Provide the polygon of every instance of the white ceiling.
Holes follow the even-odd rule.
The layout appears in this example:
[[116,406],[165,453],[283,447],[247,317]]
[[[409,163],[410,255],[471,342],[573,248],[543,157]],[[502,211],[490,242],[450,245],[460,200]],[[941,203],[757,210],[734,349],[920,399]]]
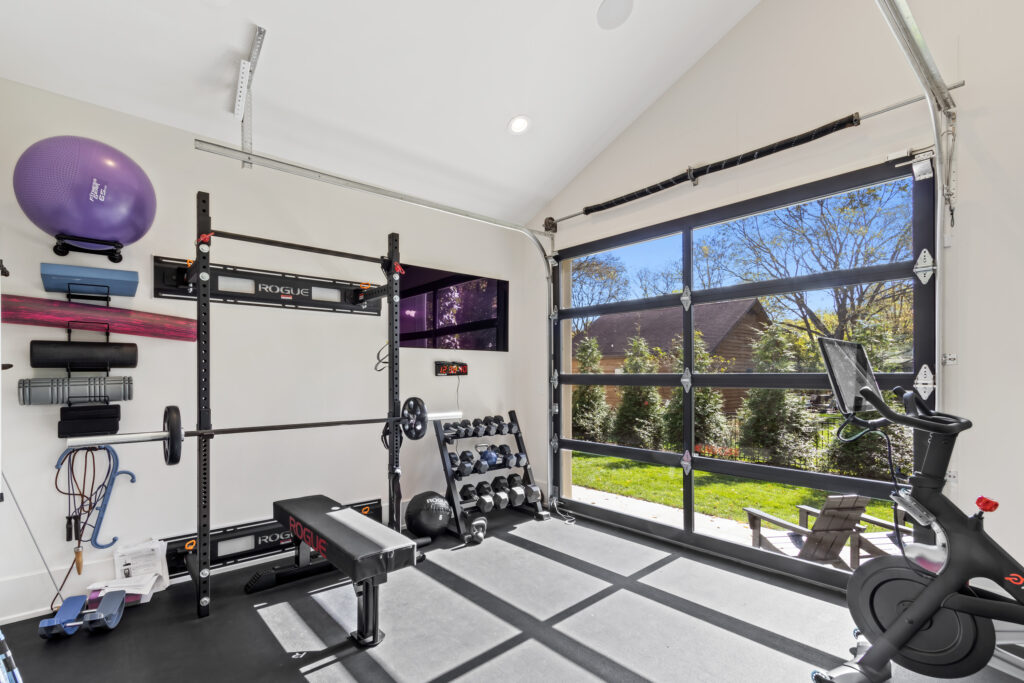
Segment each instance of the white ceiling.
[[[0,3],[0,76],[238,145],[241,133],[232,113],[239,60],[248,56],[255,23],[268,29],[253,81],[254,151],[506,220],[524,222],[533,216],[756,4],[755,0],[635,0],[633,13],[623,26],[608,32],[597,25],[598,0],[390,0],[177,0],[170,2],[127,0],[9,0]],[[527,114],[533,123],[526,134],[515,136],[505,130],[510,117]]]

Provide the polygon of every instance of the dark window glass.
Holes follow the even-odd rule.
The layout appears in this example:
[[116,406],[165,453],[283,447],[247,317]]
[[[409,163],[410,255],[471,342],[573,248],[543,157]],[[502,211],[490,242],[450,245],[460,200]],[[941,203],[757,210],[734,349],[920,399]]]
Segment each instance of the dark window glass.
[[507,351],[507,317],[508,285],[507,281],[404,264],[405,274],[402,279],[400,294],[400,342],[402,346],[412,348],[438,348]]
[[401,319],[400,328],[402,333],[411,332],[421,332],[434,328],[434,309],[433,304],[434,296],[432,292],[428,292],[411,297],[402,299],[400,305],[400,313]]
[[443,288],[437,291],[438,303],[438,327],[444,327],[497,318],[498,301],[497,296],[497,281],[493,279],[479,278],[464,283]]
[[489,350],[496,350],[497,340],[496,330],[492,329],[486,329],[442,336],[437,338],[437,348],[458,349]]

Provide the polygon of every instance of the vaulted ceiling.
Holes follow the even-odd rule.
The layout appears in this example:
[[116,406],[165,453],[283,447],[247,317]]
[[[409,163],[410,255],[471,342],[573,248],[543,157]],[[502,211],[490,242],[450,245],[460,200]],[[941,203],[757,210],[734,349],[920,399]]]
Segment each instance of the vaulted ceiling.
[[[268,34],[253,78],[254,151],[517,223],[530,218],[745,15],[758,0],[603,0],[563,0],[310,0],[290,3],[270,0],[178,0],[174,2],[35,0],[6,4],[0,24],[0,76],[237,145],[240,128],[232,113],[239,60],[248,56],[255,25],[265,26]],[[506,125],[516,114],[529,116],[531,127],[522,135],[510,135]],[[610,30],[599,25],[627,15],[626,22]]]

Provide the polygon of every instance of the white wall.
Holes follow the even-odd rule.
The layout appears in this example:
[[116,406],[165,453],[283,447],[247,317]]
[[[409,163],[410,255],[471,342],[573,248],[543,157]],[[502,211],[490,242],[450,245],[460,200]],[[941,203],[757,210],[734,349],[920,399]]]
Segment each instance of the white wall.
[[[1002,508],[988,517],[989,531],[1015,554],[1024,555],[1024,541],[1017,530],[1017,520],[1024,515],[1024,496],[1019,485],[1024,468],[1016,427],[1024,382],[1024,365],[1020,361],[1024,322],[1012,292],[1019,290],[1020,256],[1024,250],[1018,207],[1022,176],[1018,162],[1024,150],[1019,121],[1024,98],[1020,82],[1021,46],[1018,33],[1024,17],[1024,4],[1011,0],[947,0],[943,2],[912,1],[912,9],[947,83],[965,79],[967,86],[954,92],[959,114],[958,174],[959,190],[953,246],[939,254],[945,280],[941,300],[943,349],[959,353],[959,365],[947,368],[940,401],[946,410],[972,417],[976,427],[962,436],[955,464],[960,483],[947,488],[965,509],[981,494],[1001,500]],[[874,3],[809,0],[763,1],[538,215],[558,217],[679,173],[684,168],[724,158],[813,128],[856,111],[865,113],[921,93],[920,87]],[[577,244],[879,163],[892,151],[931,144],[930,118],[923,103],[867,120],[861,125],[809,145],[701,179],[699,187],[681,186],[614,210],[565,222],[559,229],[557,247]]]
[[[114,298],[114,306],[194,318],[194,303],[152,298],[152,255],[188,257],[194,253],[195,191],[210,191],[214,228],[374,255],[386,253],[386,233],[400,232],[403,262],[510,280],[510,353],[407,350],[401,352],[401,396],[420,395],[432,411],[456,410],[456,379],[433,377],[434,359],[467,361],[471,373],[461,381],[460,405],[469,418],[517,409],[540,476],[544,476],[545,411],[544,270],[535,248],[521,234],[264,169],[240,170],[239,163],[193,150],[191,134],[0,79],[0,179],[0,250],[12,275],[1,283],[5,293],[42,297],[40,261],[138,270],[140,289],[135,299]],[[226,426],[384,416],[387,410],[386,373],[373,372],[375,351],[387,340],[384,318],[217,305],[213,309],[212,374],[214,426]],[[127,153],[145,169],[157,190],[158,207],[155,225],[143,240],[126,248],[124,262],[114,267],[102,257],[74,254],[60,260],[51,251],[53,240],[33,226],[19,209],[9,180],[21,151],[39,139],[65,133],[97,138]],[[219,437],[212,442],[213,524],[217,526],[270,517],[272,500],[321,492],[344,502],[379,496],[387,506],[387,456],[379,441],[379,426]],[[54,464],[63,447],[56,434],[59,406],[18,406],[16,395],[17,379],[55,373],[29,368],[28,346],[31,339],[63,339],[60,329],[4,324],[1,356],[16,367],[2,374],[2,466],[59,581],[72,558],[72,544],[64,542],[65,499],[53,490]],[[138,484],[119,480],[102,531],[103,541],[117,534],[122,542],[195,532],[195,444],[189,440],[178,468],[164,467],[159,444],[131,444],[117,447],[123,467],[138,474]],[[121,432],[157,430],[165,404],[179,405],[186,425],[195,424],[195,343],[113,335],[112,339],[139,344],[139,367],[112,373],[133,375],[136,399],[122,404]],[[9,494],[0,510],[0,623],[48,606],[53,591]],[[223,241],[213,244],[214,262],[357,280],[384,281],[375,265]],[[433,436],[402,448],[403,489],[406,500],[420,491],[444,486]],[[68,594],[110,574],[109,552],[86,548],[86,575],[70,579]]]

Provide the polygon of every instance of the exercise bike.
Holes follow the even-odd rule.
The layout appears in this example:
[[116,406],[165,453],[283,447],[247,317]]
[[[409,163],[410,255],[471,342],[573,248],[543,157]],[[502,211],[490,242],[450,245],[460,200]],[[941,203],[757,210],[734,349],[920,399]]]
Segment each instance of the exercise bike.
[[[845,420],[837,435],[848,442],[891,424],[903,425],[928,435],[927,451],[919,469],[915,468],[907,486],[898,483],[894,474],[893,501],[921,526],[932,529],[934,544],[899,542],[902,554],[868,560],[853,573],[847,588],[848,607],[860,633],[854,659],[827,672],[815,671],[810,678],[816,683],[879,683],[890,679],[892,661],[911,671],[938,678],[955,678],[971,675],[988,665],[997,643],[1021,643],[1021,631],[1006,623],[1000,637],[993,620],[1024,625],[1024,568],[984,531],[982,518],[999,504],[981,496],[977,501],[979,511],[969,517],[941,493],[957,435],[973,426],[968,419],[931,410],[914,390],[894,389],[903,404],[905,415],[892,410],[881,395],[863,347],[856,343],[820,338],[820,346],[837,404]],[[1003,587],[1012,598],[969,585],[971,579],[986,578]],[[857,435],[842,437],[846,425],[861,427]],[[857,413],[875,410],[881,417],[866,420]]]

